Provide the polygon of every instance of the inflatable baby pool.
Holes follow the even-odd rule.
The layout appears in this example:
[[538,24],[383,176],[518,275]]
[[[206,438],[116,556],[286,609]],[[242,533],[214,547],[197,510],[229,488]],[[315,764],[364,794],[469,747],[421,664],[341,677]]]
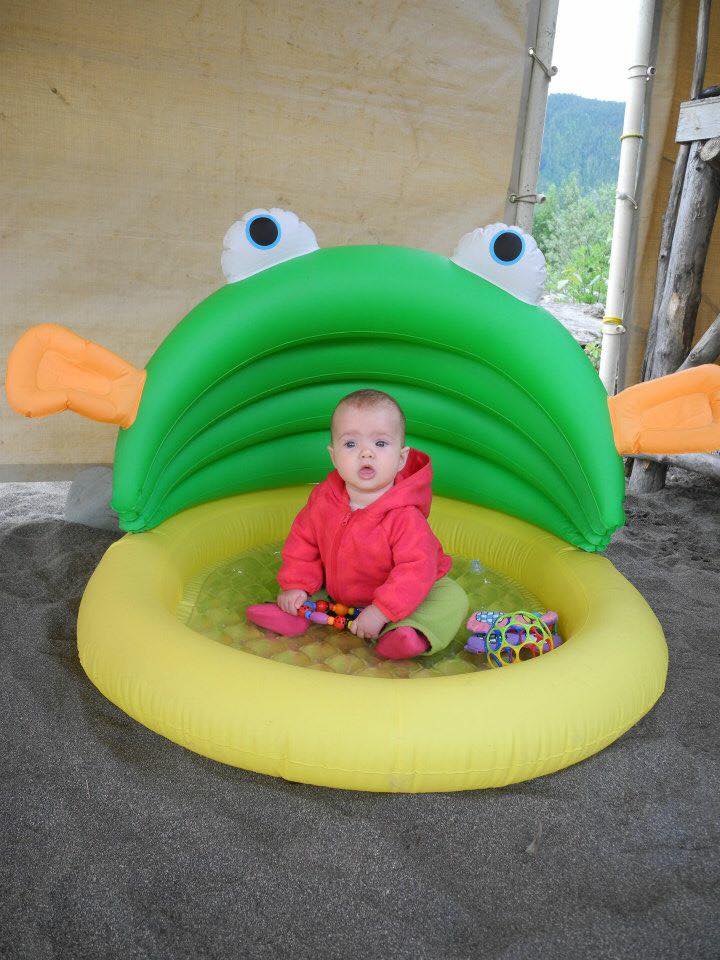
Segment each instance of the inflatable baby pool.
[[645,601],[605,558],[579,550],[529,524],[496,511],[437,497],[431,519],[436,533],[451,553],[480,558],[487,566],[520,580],[541,598],[549,598],[560,607],[566,642],[556,651],[516,667],[414,681],[333,674],[280,663],[229,647],[191,630],[177,619],[177,608],[186,586],[199,572],[254,545],[280,540],[307,497],[307,488],[297,487],[225,498],[186,510],[147,533],[127,536],[110,547],[87,586],[78,618],[78,644],[83,669],[102,693],[140,723],[191,750],[229,764],[299,782],[350,789],[411,792],[448,791],[500,786],[553,772],[588,757],[616,739],[649,710],[663,691],[668,653],[661,628]]
[[[507,784],[554,771],[592,755],[616,739],[650,709],[664,689],[668,655],[661,627],[643,599],[599,552],[624,520],[622,453],[718,447],[718,368],[702,368],[607,396],[587,357],[561,325],[534,303],[541,287],[544,262],[531,237],[499,223],[464,237],[453,259],[399,247],[352,247],[318,250],[313,233],[291,213],[253,210],[227,234],[222,263],[230,283],[200,304],[174,329],[143,370],[50,323],[29,330],[9,357],[7,391],[12,406],[29,417],[67,408],[120,426],[115,464],[113,504],[128,535],[110,547],[88,584],[79,613],[77,647],[90,680],[127,714],[176,743],[219,761],[296,781],[344,788],[389,791],[459,790]],[[311,484],[325,476],[328,416],[340,397],[359,387],[381,388],[395,395],[407,415],[409,443],[431,454],[435,472],[432,526],[449,553],[474,558],[520,582],[560,615],[565,644],[550,654],[509,668],[416,680],[351,676],[274,661],[218,642],[189,627],[177,613],[189,585],[218,564],[263,543],[282,541]]]

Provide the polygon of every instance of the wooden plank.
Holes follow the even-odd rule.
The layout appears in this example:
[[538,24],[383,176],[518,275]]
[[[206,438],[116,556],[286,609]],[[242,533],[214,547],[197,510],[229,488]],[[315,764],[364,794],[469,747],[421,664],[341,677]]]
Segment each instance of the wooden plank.
[[681,102],[676,137],[676,142],[681,143],[714,138],[720,136],[720,96],[700,100]]

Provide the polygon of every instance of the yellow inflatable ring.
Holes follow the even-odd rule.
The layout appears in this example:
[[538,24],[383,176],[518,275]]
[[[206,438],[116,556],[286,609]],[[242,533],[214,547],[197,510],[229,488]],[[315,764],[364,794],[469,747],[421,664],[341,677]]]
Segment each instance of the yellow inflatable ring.
[[225,763],[295,781],[337,788],[400,792],[450,791],[500,786],[547,774],[589,757],[615,740],[643,716],[664,691],[668,653],[660,624],[640,594],[601,556],[583,552],[523,521],[477,506],[436,497],[430,522],[448,553],[473,557],[527,585],[549,607],[558,610],[566,643],[551,654],[504,669],[414,681],[356,677],[301,669],[230,648],[190,630],[175,615],[185,585],[203,569],[252,547],[282,538],[307,496],[307,486],[223,498],[182,512],[149,532],[127,535],[109,548],[88,584],[79,610],[78,643],[81,662],[89,678],[109,700],[147,727],[188,749]]

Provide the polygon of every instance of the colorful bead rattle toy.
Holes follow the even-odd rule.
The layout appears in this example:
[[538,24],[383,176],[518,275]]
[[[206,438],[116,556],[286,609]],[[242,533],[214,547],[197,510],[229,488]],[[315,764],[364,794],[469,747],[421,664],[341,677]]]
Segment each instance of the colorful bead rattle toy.
[[469,619],[466,626],[473,633],[464,649],[473,653],[486,654],[489,665],[498,668],[539,656],[554,649],[564,641],[556,631],[558,616],[553,610],[546,613],[519,611],[507,614],[494,611],[476,611]]
[[[320,600],[316,601],[306,600],[298,609],[297,614],[312,622],[328,625],[340,630],[344,629],[348,623],[357,618],[363,607],[348,607],[330,600]],[[336,616],[328,615],[328,611]]]

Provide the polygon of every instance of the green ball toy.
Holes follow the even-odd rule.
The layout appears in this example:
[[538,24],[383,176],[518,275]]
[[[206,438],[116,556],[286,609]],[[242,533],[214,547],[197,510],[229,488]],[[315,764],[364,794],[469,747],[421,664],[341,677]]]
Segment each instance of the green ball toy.
[[553,635],[547,625],[538,617],[527,611],[516,611],[499,619],[488,633],[486,639],[488,664],[494,668],[501,668],[519,662],[530,660],[554,649],[556,644]]

